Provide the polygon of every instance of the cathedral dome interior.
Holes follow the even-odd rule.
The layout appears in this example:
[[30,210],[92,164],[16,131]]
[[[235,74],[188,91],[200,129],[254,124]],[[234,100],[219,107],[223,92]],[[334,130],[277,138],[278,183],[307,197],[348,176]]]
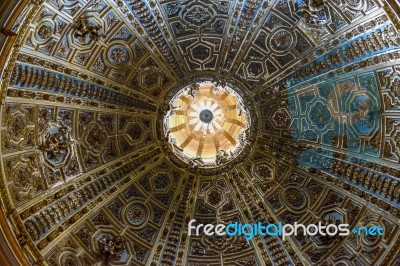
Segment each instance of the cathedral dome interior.
[[248,139],[251,123],[250,115],[242,98],[231,88],[225,84],[214,83],[209,81],[207,82],[195,83],[188,86],[177,93],[170,101],[169,110],[164,119],[164,133],[172,151],[180,157],[184,163],[188,164],[194,169],[201,167],[210,167],[215,168],[224,164],[230,161],[240,153],[246,145],[251,143]]
[[[107,265],[190,266],[319,265],[323,266],[400,265],[400,2],[395,0],[0,0],[0,166],[0,265],[43,265],[94,266]],[[193,219],[198,224],[262,224],[348,224],[352,230],[370,225],[383,228],[383,235],[354,234],[342,235],[292,235],[286,238],[256,235],[248,241],[244,235],[229,236],[190,234],[188,224]]]

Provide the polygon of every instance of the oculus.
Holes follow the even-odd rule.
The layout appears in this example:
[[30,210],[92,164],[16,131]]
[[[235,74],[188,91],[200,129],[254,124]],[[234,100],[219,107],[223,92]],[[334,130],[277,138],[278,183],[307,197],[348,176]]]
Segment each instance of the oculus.
[[250,126],[250,116],[242,97],[238,94],[236,90],[229,86],[214,83],[209,81],[199,83],[195,83],[183,88],[174,95],[169,104],[169,109],[164,119],[164,132],[169,145],[174,154],[193,168],[202,167],[207,168],[220,166],[232,160],[237,157],[246,145],[250,144],[248,137]]

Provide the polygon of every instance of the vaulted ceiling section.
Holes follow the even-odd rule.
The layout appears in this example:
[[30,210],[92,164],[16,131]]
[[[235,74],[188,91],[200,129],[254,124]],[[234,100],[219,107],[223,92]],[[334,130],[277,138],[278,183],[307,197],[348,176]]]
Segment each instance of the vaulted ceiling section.
[[[106,237],[125,240],[117,255],[110,257],[108,263],[112,265],[189,265],[193,266],[242,265],[399,265],[400,229],[400,39],[397,1],[365,0],[50,0],[3,1],[1,5],[3,27],[0,42],[3,46],[0,61],[1,116],[0,179],[2,238],[8,239],[2,253],[11,265],[101,265],[105,263],[103,241]],[[194,169],[175,159],[162,131],[162,123],[171,95],[186,85],[203,80],[229,83],[238,88],[249,108],[254,122],[252,144],[234,163],[211,170]],[[330,238],[294,236],[283,242],[281,238],[257,236],[249,242],[243,237],[226,238],[188,235],[187,223],[191,218],[203,223],[232,222],[302,223],[307,224],[328,221],[342,222],[352,225],[381,225],[386,232],[382,237],[351,236]]]

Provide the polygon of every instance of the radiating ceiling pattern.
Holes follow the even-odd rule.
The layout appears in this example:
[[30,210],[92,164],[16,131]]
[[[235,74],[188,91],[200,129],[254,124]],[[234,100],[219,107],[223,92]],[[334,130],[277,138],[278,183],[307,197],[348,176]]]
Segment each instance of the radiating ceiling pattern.
[[214,168],[231,160],[240,153],[249,142],[246,135],[250,131],[251,123],[251,119],[248,111],[239,95],[231,88],[227,86],[217,86],[210,82],[205,82],[201,83],[194,83],[179,91],[173,98],[171,102],[171,108],[168,112],[163,121],[167,140],[171,145],[172,151],[185,162],[190,164],[193,168],[202,167],[210,167]]
[[[255,0],[182,1],[128,0],[32,0],[27,5],[21,1],[3,29],[9,41],[0,60],[5,63],[0,84],[2,99],[1,118],[1,206],[13,235],[9,238],[25,253],[18,259],[23,263],[37,265],[208,265],[399,265],[400,145],[400,36],[394,1],[366,0],[325,0],[321,1]],[[252,121],[251,146],[231,164],[205,172],[174,159],[161,124],[174,94],[187,85],[206,80],[234,85],[248,105]],[[295,223],[341,222],[351,226],[380,225],[386,230],[384,236],[292,236],[286,241],[273,237],[256,237],[248,242],[244,237],[188,236],[187,222],[194,218],[199,223],[258,223]],[[113,246],[114,253],[107,252],[107,245]]]

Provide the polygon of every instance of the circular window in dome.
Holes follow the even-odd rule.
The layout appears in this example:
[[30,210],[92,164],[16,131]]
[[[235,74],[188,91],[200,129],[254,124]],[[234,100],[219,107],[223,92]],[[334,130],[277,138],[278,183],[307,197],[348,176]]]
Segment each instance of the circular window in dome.
[[183,88],[174,95],[169,103],[169,109],[164,119],[164,132],[167,141],[174,154],[194,168],[200,167],[207,168],[223,165],[231,161],[239,155],[246,145],[250,144],[249,138],[250,122],[251,121],[248,110],[240,95],[230,86],[218,84],[209,81],[190,84]]

